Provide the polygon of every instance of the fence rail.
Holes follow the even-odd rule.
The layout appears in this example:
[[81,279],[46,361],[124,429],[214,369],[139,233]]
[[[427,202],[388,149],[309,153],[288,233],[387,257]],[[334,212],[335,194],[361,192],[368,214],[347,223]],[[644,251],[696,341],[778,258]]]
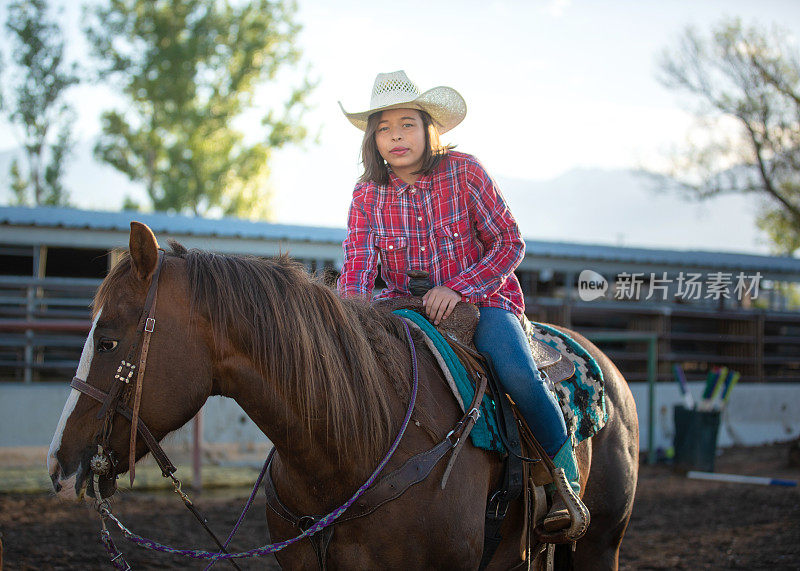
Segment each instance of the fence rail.
[[[729,366],[742,373],[741,382],[800,382],[800,312],[785,312],[758,310],[712,311],[673,307],[665,308],[644,304],[585,304],[547,298],[528,298],[526,302],[531,319],[561,324],[573,328],[588,336],[601,331],[652,333],[658,334],[657,381],[672,381],[672,363],[681,363],[690,381],[704,380],[707,369],[715,365]],[[43,381],[68,379],[76,369],[91,319],[90,303],[101,280],[80,278],[0,276],[0,381]],[[601,347],[630,381],[649,381],[648,348],[645,342],[629,339],[624,341],[604,342]]]
[[37,380],[58,380],[70,375],[76,369],[87,332],[90,328],[90,303],[101,280],[95,279],[51,277],[43,278],[12,276],[0,276],[0,379],[30,382]]

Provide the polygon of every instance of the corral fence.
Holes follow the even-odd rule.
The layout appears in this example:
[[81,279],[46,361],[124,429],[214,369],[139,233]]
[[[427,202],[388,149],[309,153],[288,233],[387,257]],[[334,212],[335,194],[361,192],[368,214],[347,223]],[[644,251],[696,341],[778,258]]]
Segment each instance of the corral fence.
[[[657,382],[672,382],[672,364],[679,363],[684,368],[690,381],[702,381],[712,366],[725,366],[741,372],[743,382],[800,382],[800,313],[763,310],[713,311],[684,307],[659,307],[646,304],[584,303],[544,297],[526,299],[530,318],[571,327],[591,338],[594,333],[623,332],[630,337],[615,341],[605,340],[597,343],[623,372],[629,382],[650,381],[649,344],[629,335],[649,333],[658,335]],[[0,380],[13,382],[68,381],[75,372],[90,324],[90,304],[101,279],[91,278],[0,276]]]
[[86,336],[90,328],[90,305],[95,292],[102,280],[81,278],[0,276],[0,380],[23,382],[68,380],[75,372]]

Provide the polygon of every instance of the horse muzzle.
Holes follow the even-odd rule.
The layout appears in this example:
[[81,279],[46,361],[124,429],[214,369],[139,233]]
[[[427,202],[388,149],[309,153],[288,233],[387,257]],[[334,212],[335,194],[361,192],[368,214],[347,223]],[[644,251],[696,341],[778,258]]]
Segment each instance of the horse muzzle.
[[95,489],[99,492],[100,499],[110,498],[117,490],[113,463],[101,474],[97,474],[92,471],[92,466],[97,467],[97,462],[93,462],[94,457],[87,454],[79,463],[74,472],[67,474],[58,459],[53,456],[48,457],[48,469],[55,493],[59,498],[70,501],[82,501],[87,494],[93,499],[97,495]]
[[60,499],[68,501],[78,501],[82,499],[85,488],[85,476],[81,479],[79,476],[82,466],[81,464],[72,474],[66,474],[60,462],[51,455],[48,459],[48,469],[53,488],[56,494]]

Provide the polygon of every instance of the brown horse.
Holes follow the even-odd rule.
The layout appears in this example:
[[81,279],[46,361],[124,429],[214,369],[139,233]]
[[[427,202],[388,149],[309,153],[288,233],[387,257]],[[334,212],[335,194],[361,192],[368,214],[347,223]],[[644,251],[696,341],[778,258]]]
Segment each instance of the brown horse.
[[[276,446],[272,474],[279,497],[296,514],[324,514],[342,504],[365,481],[394,439],[409,402],[412,384],[410,348],[399,320],[358,301],[343,299],[307,275],[303,267],[287,258],[262,259],[189,251],[173,243],[158,277],[158,302],[141,397],[140,417],[158,440],[190,421],[211,394],[233,398]],[[327,555],[327,566],[339,569],[477,569],[482,553],[486,499],[501,478],[501,456],[467,445],[461,450],[445,489],[440,488],[445,462],[439,463],[428,478],[365,517],[337,524]],[[591,526],[573,553],[576,567],[586,569],[616,569],[619,549],[632,509],[638,466],[638,426],[634,402],[625,380],[610,360],[585,338],[570,332],[598,361],[604,373],[608,422],[596,435],[578,446],[584,502],[591,512]],[[159,257],[157,241],[147,226],[131,223],[130,254],[113,269],[98,290],[94,304],[94,320],[76,376],[108,392],[118,363],[136,337],[135,331]],[[66,403],[51,446],[47,464],[57,493],[64,498],[82,498],[89,478],[89,460],[96,448],[98,402],[74,390]],[[462,414],[433,358],[419,342],[419,392],[411,423],[387,470],[441,441]],[[503,539],[489,568],[510,569],[521,562],[522,502],[513,504],[503,525]],[[276,554],[282,567],[311,570],[319,565],[309,542],[305,539]],[[117,415],[109,441],[119,459],[118,474],[128,469],[130,423]],[[274,542],[297,535],[298,530],[268,510],[270,534]],[[148,452],[140,437],[136,449],[137,460]]]

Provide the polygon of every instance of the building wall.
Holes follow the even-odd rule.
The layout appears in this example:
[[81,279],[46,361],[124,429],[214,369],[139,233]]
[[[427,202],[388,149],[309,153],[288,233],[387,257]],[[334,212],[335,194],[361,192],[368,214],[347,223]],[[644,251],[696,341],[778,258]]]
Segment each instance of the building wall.
[[[719,435],[719,445],[724,447],[736,444],[755,445],[800,438],[800,383],[761,384],[737,385],[727,408],[722,415],[722,425]],[[60,383],[0,383],[0,447],[27,446],[48,446],[71,388]],[[262,443],[266,438],[233,400],[222,397],[211,397],[204,407],[204,441],[211,443]],[[664,449],[671,446],[673,433],[672,408],[682,402],[676,384],[659,383],[655,388],[654,447]],[[646,450],[648,441],[648,384],[635,383],[630,386],[636,402],[640,427],[640,449]],[[188,426],[168,438],[171,442],[190,439],[191,432]],[[693,393],[698,396],[702,390],[702,383],[690,383]]]

